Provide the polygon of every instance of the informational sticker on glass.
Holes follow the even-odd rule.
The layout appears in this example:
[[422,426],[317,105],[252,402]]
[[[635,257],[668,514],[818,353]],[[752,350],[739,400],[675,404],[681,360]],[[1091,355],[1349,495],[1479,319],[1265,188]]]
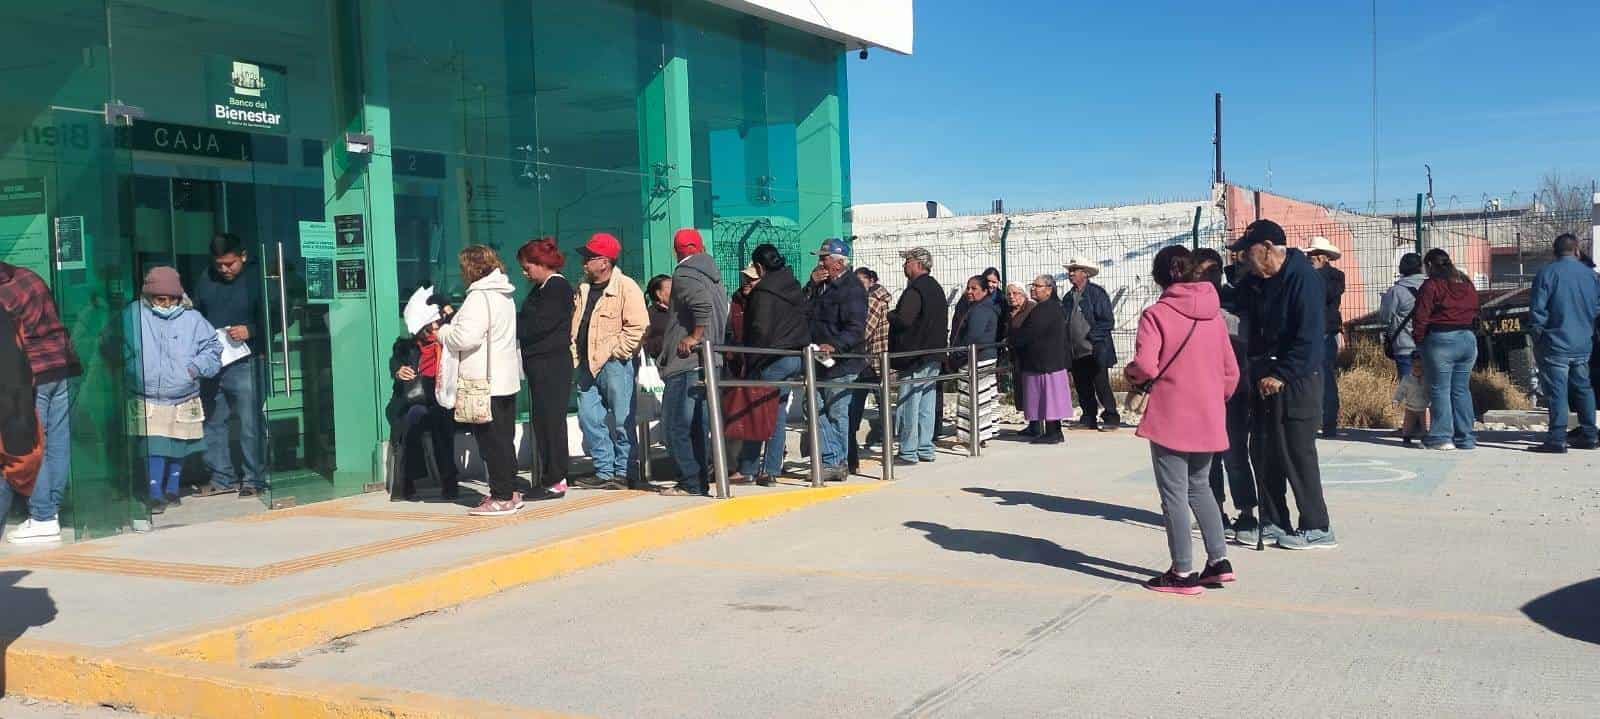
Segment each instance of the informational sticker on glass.
[[334,216],[334,223],[337,236],[337,243],[338,253],[342,256],[359,256],[364,255],[365,238],[364,233],[364,216],[359,214],[348,214]]
[[367,294],[367,275],[365,259],[337,259],[336,263],[337,283],[337,297],[342,298],[364,298]]
[[43,178],[0,179],[0,259],[10,264],[30,269],[39,274],[48,284],[51,280],[49,224],[48,220],[45,183]]
[[223,55],[214,55],[209,58],[206,81],[208,104],[207,116],[213,126],[234,127],[282,134],[289,132],[288,111],[287,73],[284,67]]
[[56,251],[56,270],[81,270],[86,268],[84,256],[85,251],[83,226],[84,216],[56,217],[54,230]]
[[298,225],[301,256],[305,261],[307,301],[313,304],[330,304],[335,296],[335,238],[332,224],[324,221],[300,221]]

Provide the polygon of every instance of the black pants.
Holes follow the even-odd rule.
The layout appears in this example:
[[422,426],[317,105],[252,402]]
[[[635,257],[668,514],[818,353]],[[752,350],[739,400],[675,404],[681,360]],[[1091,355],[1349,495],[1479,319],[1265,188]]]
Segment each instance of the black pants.
[[1073,360],[1070,370],[1081,413],[1079,419],[1080,423],[1094,424],[1098,413],[1101,422],[1111,425],[1120,424],[1120,416],[1110,383],[1108,369],[1104,367],[1091,354]]
[[414,475],[416,467],[420,464],[430,479],[437,483],[445,493],[453,492],[457,484],[457,473],[453,454],[455,425],[451,412],[430,401],[427,405],[412,405],[404,408],[403,412],[394,418],[394,433],[393,444],[397,460],[395,465],[396,481],[392,482],[391,495],[396,498],[409,497],[415,493]]
[[[1255,477],[1251,467],[1250,442],[1250,398],[1253,394],[1247,390],[1230,397],[1226,404],[1226,425],[1229,447],[1226,451],[1216,453],[1210,469],[1210,483],[1219,507],[1223,505],[1225,498],[1224,470],[1226,472],[1226,489],[1232,494],[1235,511],[1250,515],[1258,505]],[[1249,382],[1242,378],[1240,382]]]
[[525,357],[523,363],[530,390],[530,425],[535,449],[534,486],[548,488],[568,478],[569,467],[567,410],[572,391],[574,369],[570,355],[561,353],[542,357]]
[[510,500],[515,489],[517,462],[515,442],[516,394],[491,397],[491,422],[469,426],[485,463],[492,498],[496,500]]
[[1287,531],[1290,527],[1286,490],[1293,489],[1299,516],[1298,528],[1301,532],[1310,529],[1329,530],[1330,522],[1323,494],[1316,448],[1316,435],[1322,420],[1323,378],[1320,369],[1288,384],[1275,396],[1262,398],[1252,388],[1254,420],[1251,441],[1252,458],[1265,495],[1260,498],[1262,523],[1271,523]]

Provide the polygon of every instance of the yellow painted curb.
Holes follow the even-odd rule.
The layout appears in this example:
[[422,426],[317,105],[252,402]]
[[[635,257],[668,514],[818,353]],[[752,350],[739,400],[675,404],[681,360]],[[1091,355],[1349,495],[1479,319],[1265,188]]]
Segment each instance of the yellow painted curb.
[[183,637],[147,645],[143,649],[154,654],[204,662],[243,665],[288,654],[338,638],[491,595],[504,590],[663,547],[803,507],[876,489],[886,484],[873,483],[760,494],[709,503],[507,555],[494,556],[446,571],[420,572],[401,580],[350,590],[282,607]]
[[446,717],[531,717],[543,719],[572,716],[478,701],[378,687],[322,681],[260,670],[196,663],[128,652],[104,652],[90,647],[19,639],[5,650],[5,693],[79,704],[103,704],[153,715],[192,717],[203,719],[241,719],[291,717],[298,719],[440,719]]

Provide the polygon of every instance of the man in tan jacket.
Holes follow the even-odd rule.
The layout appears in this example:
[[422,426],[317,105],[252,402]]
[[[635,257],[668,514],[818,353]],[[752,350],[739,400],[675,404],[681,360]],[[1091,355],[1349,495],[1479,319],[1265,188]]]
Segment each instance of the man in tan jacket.
[[619,240],[607,233],[596,233],[578,252],[583,259],[584,282],[579,286],[575,300],[580,311],[574,312],[572,322],[573,352],[578,392],[578,418],[585,451],[594,461],[595,477],[575,480],[582,487],[606,489],[626,489],[630,483],[633,446],[636,356],[649,323],[647,305],[641,287],[615,267],[621,251]]

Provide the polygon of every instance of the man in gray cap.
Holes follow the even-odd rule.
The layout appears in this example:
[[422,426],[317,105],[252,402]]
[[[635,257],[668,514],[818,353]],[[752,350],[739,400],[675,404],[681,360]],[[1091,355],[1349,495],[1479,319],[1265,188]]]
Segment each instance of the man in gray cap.
[[[889,314],[890,352],[925,350],[946,347],[948,310],[943,288],[930,274],[933,262],[930,252],[921,246],[901,252],[904,273],[910,282]],[[931,354],[922,356],[899,358],[891,361],[891,367],[899,372],[901,387],[895,415],[897,455],[894,461],[898,466],[934,461],[933,435],[936,422],[935,411],[937,384],[929,380],[905,385],[908,381],[925,379],[937,375],[943,355]]]

